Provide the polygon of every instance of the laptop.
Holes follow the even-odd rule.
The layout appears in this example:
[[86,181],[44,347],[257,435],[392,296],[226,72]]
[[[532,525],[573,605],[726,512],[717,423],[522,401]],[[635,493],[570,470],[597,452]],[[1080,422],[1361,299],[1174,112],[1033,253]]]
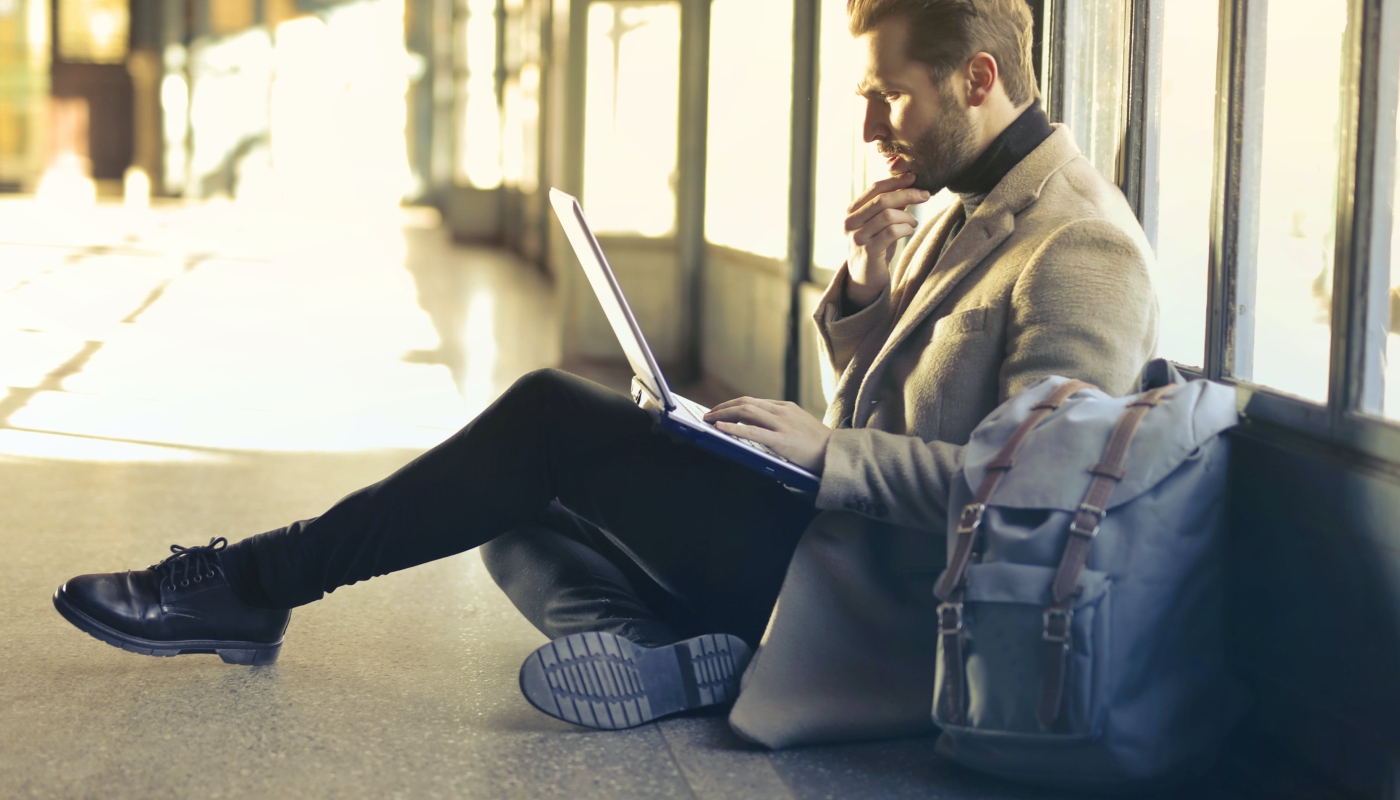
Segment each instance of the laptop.
[[820,480],[815,474],[786,460],[765,446],[723,432],[702,420],[708,409],[671,391],[604,255],[584,216],[579,200],[557,189],[550,189],[551,203],[633,370],[632,397],[640,406],[654,415],[660,427],[697,445],[773,478],[794,489],[813,494],[817,493]]

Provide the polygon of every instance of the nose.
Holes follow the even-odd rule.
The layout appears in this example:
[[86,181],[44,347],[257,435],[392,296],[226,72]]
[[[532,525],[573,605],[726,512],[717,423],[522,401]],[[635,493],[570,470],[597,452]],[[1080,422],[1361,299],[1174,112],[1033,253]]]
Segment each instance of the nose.
[[867,144],[877,140],[892,138],[892,133],[889,126],[889,107],[885,102],[875,99],[867,98],[865,102],[865,111],[863,123],[863,139]]

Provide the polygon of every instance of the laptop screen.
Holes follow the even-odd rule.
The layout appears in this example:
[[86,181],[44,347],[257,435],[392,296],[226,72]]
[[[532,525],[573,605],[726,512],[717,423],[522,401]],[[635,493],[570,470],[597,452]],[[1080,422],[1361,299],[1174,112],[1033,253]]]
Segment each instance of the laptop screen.
[[550,189],[550,199],[557,216],[622,347],[636,378],[668,409],[676,407],[664,379],[625,299],[613,273],[587,223],[577,199],[557,189]]

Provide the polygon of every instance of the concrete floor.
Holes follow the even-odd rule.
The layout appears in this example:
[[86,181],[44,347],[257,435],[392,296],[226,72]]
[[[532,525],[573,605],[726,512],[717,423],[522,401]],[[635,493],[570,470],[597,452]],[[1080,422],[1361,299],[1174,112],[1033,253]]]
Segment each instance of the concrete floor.
[[172,797],[771,798],[1052,798],[973,775],[933,757],[931,738],[767,753],[743,745],[717,716],[670,720],[625,732],[593,732],[535,713],[515,687],[519,663],[545,639],[515,613],[472,552],[338,591],[323,601],[295,611],[279,663],[263,668],[228,666],[214,656],[140,657],[102,644],[68,625],[50,606],[56,585],[75,574],[143,567],[164,557],[170,544],[203,544],[216,535],[233,540],[318,513],[344,494],[387,473],[462,424],[521,373],[558,361],[550,287],[532,269],[494,251],[451,247],[429,212],[380,209],[352,219],[274,219],[228,206],[175,206],[138,214],[115,206],[62,214],[26,201],[0,201],[0,414],[0,655],[0,797]]

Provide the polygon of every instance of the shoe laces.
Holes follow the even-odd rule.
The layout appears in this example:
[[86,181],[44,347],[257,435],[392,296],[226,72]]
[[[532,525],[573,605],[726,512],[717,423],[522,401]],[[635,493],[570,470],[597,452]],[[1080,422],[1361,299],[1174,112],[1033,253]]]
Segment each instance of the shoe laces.
[[173,591],[178,587],[184,587],[224,574],[218,555],[228,544],[227,539],[223,537],[212,537],[208,545],[188,547],[172,544],[170,548],[172,555],[149,567],[160,575],[160,588]]

